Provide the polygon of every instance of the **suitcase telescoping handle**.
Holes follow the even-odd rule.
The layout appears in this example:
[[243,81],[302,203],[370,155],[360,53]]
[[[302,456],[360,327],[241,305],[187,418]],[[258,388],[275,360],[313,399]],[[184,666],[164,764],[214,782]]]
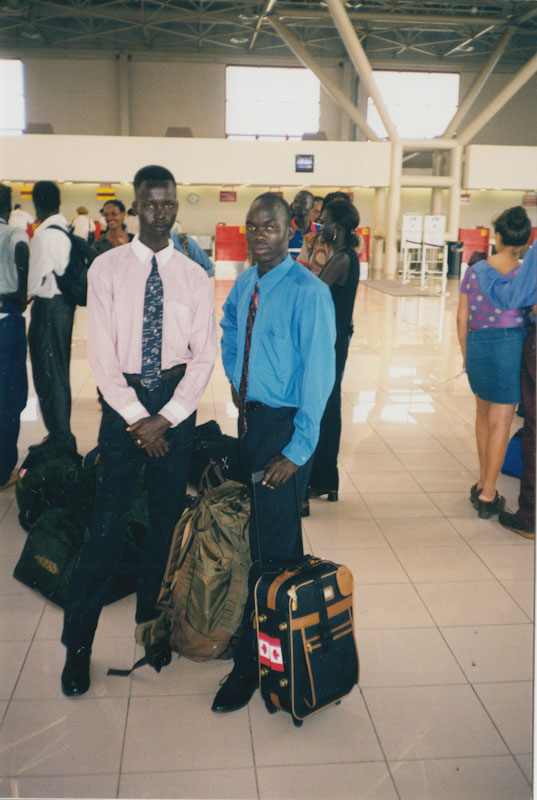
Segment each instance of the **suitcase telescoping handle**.
[[[252,492],[252,518],[254,522],[258,549],[259,567],[261,574],[263,571],[263,565],[262,554],[259,531],[257,507],[256,488],[256,484],[261,482],[265,474],[265,470],[261,470],[251,474]],[[297,514],[298,536],[300,554],[298,560],[300,561],[304,555],[300,503],[299,505],[298,484],[296,471],[293,476],[294,483]]]

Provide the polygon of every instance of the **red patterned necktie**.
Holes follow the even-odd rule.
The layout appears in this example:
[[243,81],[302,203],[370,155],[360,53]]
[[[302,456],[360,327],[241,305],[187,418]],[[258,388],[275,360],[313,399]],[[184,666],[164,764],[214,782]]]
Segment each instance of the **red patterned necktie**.
[[246,402],[248,379],[248,370],[252,333],[256,314],[259,302],[258,284],[256,283],[251,296],[248,311],[242,372],[239,389],[239,428],[240,438],[243,438],[247,430],[246,411]]

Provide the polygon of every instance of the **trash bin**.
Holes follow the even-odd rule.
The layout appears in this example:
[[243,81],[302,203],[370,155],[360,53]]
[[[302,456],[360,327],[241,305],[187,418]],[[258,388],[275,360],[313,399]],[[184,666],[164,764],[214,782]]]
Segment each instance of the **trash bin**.
[[463,247],[463,242],[459,241],[447,241],[447,263],[448,267],[447,272],[447,277],[460,277]]

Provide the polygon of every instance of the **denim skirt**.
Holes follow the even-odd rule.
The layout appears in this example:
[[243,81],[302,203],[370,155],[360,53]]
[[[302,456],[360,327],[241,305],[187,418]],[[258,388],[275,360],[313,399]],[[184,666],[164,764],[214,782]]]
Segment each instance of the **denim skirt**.
[[527,327],[470,330],[467,337],[466,368],[470,386],[474,394],[484,401],[502,404],[515,404],[521,401],[521,367],[523,347],[527,331]]

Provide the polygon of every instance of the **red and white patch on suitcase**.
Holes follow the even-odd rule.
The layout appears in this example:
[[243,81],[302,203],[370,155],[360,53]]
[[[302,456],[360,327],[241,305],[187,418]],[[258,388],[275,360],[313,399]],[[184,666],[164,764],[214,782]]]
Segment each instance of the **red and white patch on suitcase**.
[[265,634],[260,632],[258,635],[259,659],[261,664],[269,667],[274,670],[283,672],[283,661],[281,643],[278,639],[270,637]]

